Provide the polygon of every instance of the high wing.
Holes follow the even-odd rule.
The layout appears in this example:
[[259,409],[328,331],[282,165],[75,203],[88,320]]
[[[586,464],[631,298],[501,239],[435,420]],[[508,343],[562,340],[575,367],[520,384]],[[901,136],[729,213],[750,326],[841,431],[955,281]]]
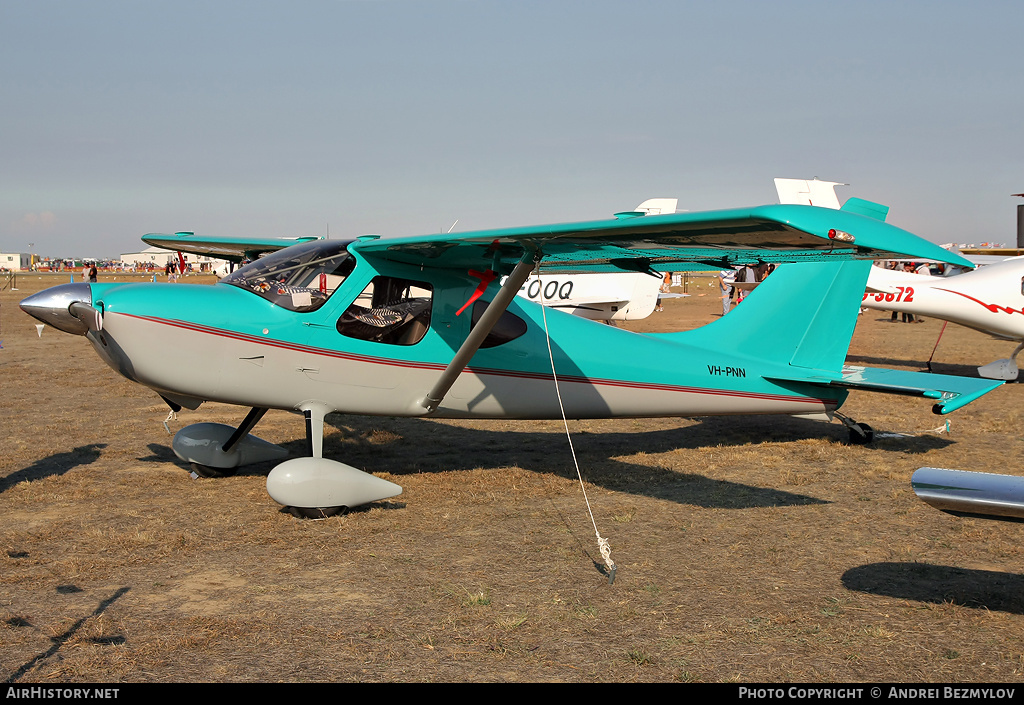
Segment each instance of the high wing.
[[146,234],[141,239],[149,245],[175,251],[215,257],[238,263],[247,259],[255,259],[262,254],[279,250],[300,243],[320,239],[315,237],[243,239],[198,237],[193,232],[181,232],[173,234]]
[[858,213],[797,205],[768,205],[754,208],[622,218],[587,222],[390,239],[361,240],[352,244],[350,250],[367,257],[426,267],[459,270],[487,268],[506,274],[527,254],[542,256],[541,270],[548,273],[574,273],[628,271],[680,271],[692,268],[726,267],[741,263],[819,261],[831,259],[879,259],[912,256],[970,266],[964,258],[896,227]]
[[[817,261],[835,258],[878,259],[912,256],[971,267],[968,260],[901,229],[854,212],[798,205],[767,205],[753,208],[657,215],[628,212],[607,220],[385,239],[365,235],[349,247],[367,257],[445,269],[467,269],[489,264],[494,271],[508,273],[527,251],[543,254],[541,270],[547,273],[577,273],[631,271],[684,271],[716,269],[743,263]],[[188,231],[171,234],[147,234],[141,239],[148,244],[166,249],[239,261],[319,238],[314,237],[245,239],[198,236]],[[854,239],[847,243],[829,236],[830,231]]]

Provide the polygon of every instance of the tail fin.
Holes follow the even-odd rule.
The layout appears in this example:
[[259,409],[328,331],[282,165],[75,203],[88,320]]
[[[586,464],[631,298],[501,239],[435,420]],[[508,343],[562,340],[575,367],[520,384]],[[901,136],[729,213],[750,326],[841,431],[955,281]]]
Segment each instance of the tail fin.
[[948,414],[1002,385],[1000,381],[876,368],[848,367],[844,365],[871,263],[867,261],[848,261],[841,263],[806,263],[781,265],[726,316],[697,330],[673,334],[681,342],[748,355],[784,367],[764,377],[770,381],[786,384],[797,383],[832,389],[854,389],[922,397],[934,400],[933,413]]
[[648,215],[671,214],[676,212],[678,201],[676,198],[653,198],[646,200],[635,208],[635,211],[644,213]]
[[849,184],[817,180],[816,176],[813,180],[775,178],[775,184],[780,204],[810,205],[847,211],[873,218],[880,221],[885,221],[889,210],[888,206],[857,198],[850,198],[841,207],[835,192],[835,186],[845,186]]
[[836,182],[822,181],[816,178],[811,180],[776,178],[775,183],[780,204],[811,205],[835,209],[839,209],[840,205],[835,190],[835,186],[846,186],[847,184]]
[[694,344],[713,346],[726,340],[731,350],[748,351],[759,358],[810,370],[838,372],[842,369],[853,333],[871,262],[866,261],[849,261],[841,263],[821,262],[780,265],[739,304],[721,319],[699,329],[678,334]]

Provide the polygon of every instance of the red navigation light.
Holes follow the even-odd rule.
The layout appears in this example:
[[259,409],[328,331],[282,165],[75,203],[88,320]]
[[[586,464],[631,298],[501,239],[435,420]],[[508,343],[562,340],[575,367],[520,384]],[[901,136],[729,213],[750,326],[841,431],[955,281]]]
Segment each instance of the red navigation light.
[[855,240],[854,236],[846,232],[835,229],[830,229],[828,232],[829,239],[835,240],[846,243],[853,243]]

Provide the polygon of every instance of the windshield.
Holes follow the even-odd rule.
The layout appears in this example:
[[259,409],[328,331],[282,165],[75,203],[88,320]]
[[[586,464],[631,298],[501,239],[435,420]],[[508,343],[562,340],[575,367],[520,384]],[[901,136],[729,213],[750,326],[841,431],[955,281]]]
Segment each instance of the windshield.
[[263,257],[243,267],[223,278],[221,282],[249,290],[279,306],[298,312],[316,311],[325,302],[351,272],[355,264],[354,258],[346,252],[348,242],[319,240],[288,247]]

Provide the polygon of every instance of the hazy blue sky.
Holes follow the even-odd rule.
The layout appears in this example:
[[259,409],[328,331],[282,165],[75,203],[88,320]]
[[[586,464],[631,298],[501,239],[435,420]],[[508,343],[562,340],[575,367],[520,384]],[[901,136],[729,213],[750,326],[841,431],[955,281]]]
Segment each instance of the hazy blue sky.
[[74,256],[105,256],[140,249],[142,233],[190,230],[211,236],[292,235],[422,234],[446,229],[458,218],[457,230],[601,218],[655,196],[679,197],[679,209],[698,210],[775,202],[774,176],[842,181],[841,200],[854,195],[891,205],[890,221],[936,242],[1015,241],[1016,193],[1024,192],[1024,2],[608,2],[440,1],[198,2],[0,0],[0,251]]

